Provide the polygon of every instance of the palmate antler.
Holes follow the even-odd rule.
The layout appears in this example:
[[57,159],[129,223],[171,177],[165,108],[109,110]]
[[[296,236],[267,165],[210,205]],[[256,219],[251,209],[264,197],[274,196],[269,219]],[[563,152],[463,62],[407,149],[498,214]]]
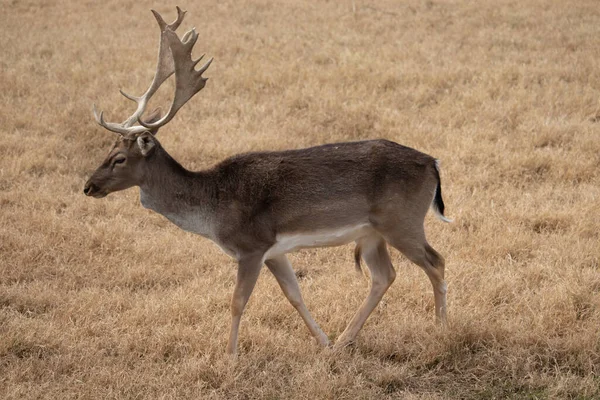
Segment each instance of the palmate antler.
[[[175,31],[180,25],[186,12],[177,7],[177,18],[172,24],[167,24],[158,12],[152,10],[161,31],[156,72],[153,81],[145,93],[139,97],[132,96],[120,91],[123,96],[137,103],[137,110],[122,123],[106,122],[103,117],[103,112],[98,112],[94,104],[93,109],[96,122],[108,130],[126,136],[150,130],[155,131],[170,121],[182,106],[204,87],[208,78],[202,77],[202,73],[209,67],[213,59],[211,58],[198,70],[194,69],[204,56],[204,54],[196,60],[192,60],[191,55],[192,49],[197,40],[198,36],[194,28],[184,34],[183,38],[180,40]],[[150,123],[141,121],[141,117],[145,110],[148,102],[164,81],[170,77],[175,72],[176,85],[174,99],[168,112],[155,122]]]

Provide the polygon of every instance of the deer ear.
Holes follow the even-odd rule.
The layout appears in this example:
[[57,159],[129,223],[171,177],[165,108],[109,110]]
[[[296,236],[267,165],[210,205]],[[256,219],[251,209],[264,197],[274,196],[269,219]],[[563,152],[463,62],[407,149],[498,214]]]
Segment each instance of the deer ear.
[[147,157],[151,154],[155,147],[155,140],[152,134],[148,132],[144,132],[138,137],[136,141],[139,148],[143,157]]

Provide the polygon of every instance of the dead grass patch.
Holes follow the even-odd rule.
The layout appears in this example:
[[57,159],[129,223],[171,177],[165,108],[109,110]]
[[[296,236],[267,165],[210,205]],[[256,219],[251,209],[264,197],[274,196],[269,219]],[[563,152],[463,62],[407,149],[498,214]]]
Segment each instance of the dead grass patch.
[[[363,399],[600,398],[600,246],[599,115],[600,77],[597,66],[599,11],[594,1],[377,2],[377,6],[359,2],[257,1],[181,4],[189,13],[186,27],[195,25],[201,37],[198,49],[215,58],[207,88],[160,133],[160,141],[186,168],[201,169],[242,151],[298,148],[327,142],[382,137],[415,147],[441,159],[444,193],[451,226],[427,218],[428,239],[447,259],[450,326],[444,331],[433,323],[433,301],[426,276],[397,253],[391,254],[399,276],[352,348],[339,352],[318,349],[272,277],[263,272],[242,323],[239,359],[235,363],[223,355],[229,325],[229,302],[236,265],[206,240],[178,230],[161,217],[141,208],[134,189],[96,201],[80,194],[86,177],[103,157],[114,138],[93,124],[90,108],[95,101],[115,120],[129,114],[131,104],[119,96],[117,88],[136,94],[150,82],[154,66],[156,31],[147,3],[112,1],[97,3],[2,1],[0,58],[0,238],[0,397],[7,399],[52,398]],[[308,307],[332,340],[337,338],[368,291],[365,279],[354,274],[351,247],[304,251],[292,257]],[[169,100],[168,86],[157,95],[157,106]],[[158,10],[171,18],[171,5]]]

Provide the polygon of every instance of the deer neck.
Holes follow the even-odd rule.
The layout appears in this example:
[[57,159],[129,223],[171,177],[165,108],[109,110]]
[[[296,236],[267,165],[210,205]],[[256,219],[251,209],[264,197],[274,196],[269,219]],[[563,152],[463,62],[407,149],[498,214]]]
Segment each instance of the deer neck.
[[214,224],[213,219],[215,204],[215,198],[211,176],[207,171],[191,172],[184,168],[163,149],[158,148],[149,163],[150,164],[145,177],[140,185],[140,199],[143,206],[163,215],[176,225],[183,229],[209,238],[213,238]]

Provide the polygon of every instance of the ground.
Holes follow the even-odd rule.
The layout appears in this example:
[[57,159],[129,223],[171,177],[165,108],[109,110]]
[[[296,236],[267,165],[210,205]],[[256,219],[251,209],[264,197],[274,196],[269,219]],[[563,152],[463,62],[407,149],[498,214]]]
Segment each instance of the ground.
[[[387,138],[440,158],[449,225],[429,216],[425,222],[429,241],[447,260],[449,327],[435,326],[432,291],[425,274],[396,251],[391,251],[398,277],[350,349],[321,351],[265,269],[242,321],[238,360],[224,356],[229,324],[229,303],[236,272],[234,261],[205,239],[182,231],[140,205],[137,188],[96,200],[82,195],[83,183],[106,155],[115,137],[94,123],[90,107],[96,102],[109,120],[122,121],[134,110],[117,89],[140,95],[152,81],[158,32],[150,9],[155,8],[172,21],[176,6],[133,0],[96,2],[1,0],[0,34],[0,397],[4,399],[61,398],[355,399],[384,398],[421,399],[600,398],[600,172],[600,10],[596,1],[321,1],[197,1],[178,4],[189,11],[181,31],[195,26],[200,35],[195,51],[216,58],[206,74],[209,83],[159,134],[164,147],[188,169],[204,169],[228,156],[245,151],[287,149],[347,140]],[[368,291],[368,279],[354,273],[352,247],[300,251],[291,256],[309,309],[332,341],[338,337]],[[169,86],[158,94],[156,104],[169,104]]]

